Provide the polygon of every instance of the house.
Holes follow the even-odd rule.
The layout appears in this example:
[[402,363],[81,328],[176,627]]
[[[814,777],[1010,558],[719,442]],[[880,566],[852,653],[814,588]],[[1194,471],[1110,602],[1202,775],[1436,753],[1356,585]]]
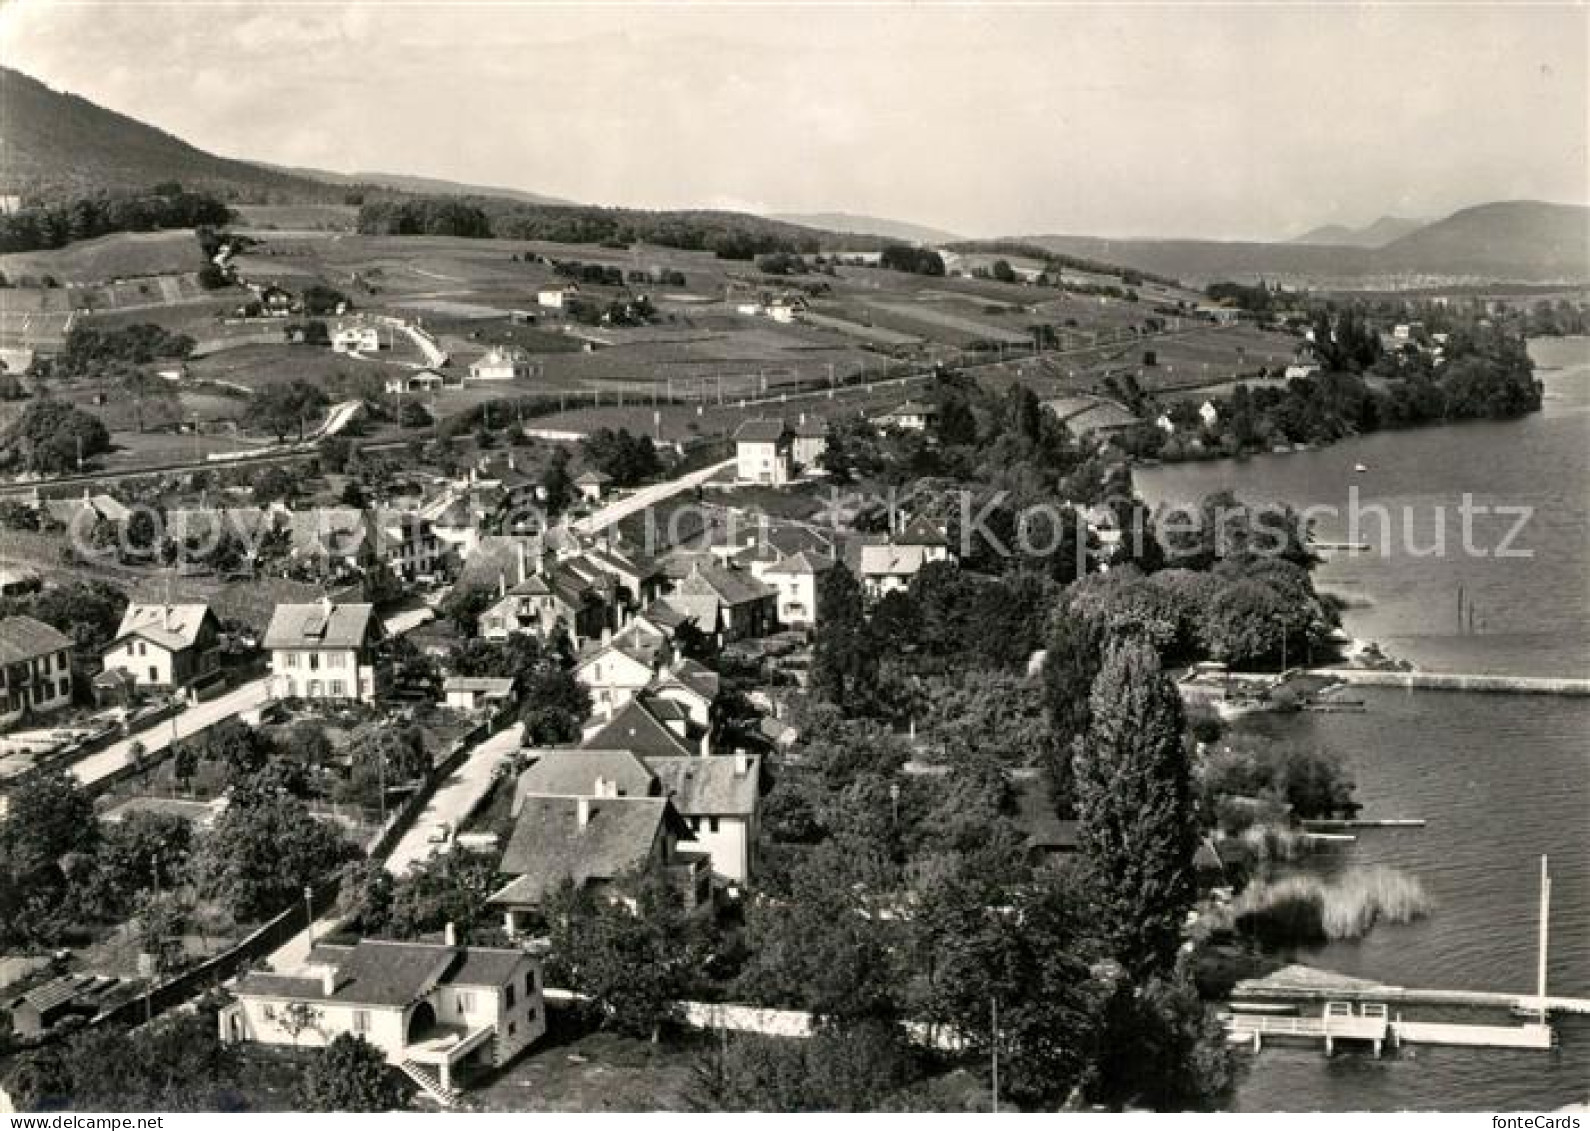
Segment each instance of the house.
[[785,627],[810,628],[815,626],[817,618],[817,589],[821,575],[834,567],[834,560],[819,553],[802,551],[782,558],[761,570],[761,579],[776,590],[777,619]]
[[0,619],[0,726],[5,726],[27,715],[53,712],[71,704],[72,682],[70,656],[72,642],[56,629],[31,617],[18,615]]
[[434,533],[428,520],[416,512],[392,509],[387,509],[377,513],[379,537],[375,548],[378,559],[397,577],[411,582],[421,577],[428,577],[435,572],[444,553],[443,545]]
[[101,1010],[105,993],[118,983],[117,978],[78,974],[70,974],[41,984],[6,1003],[15,1035],[36,1038],[67,1018],[92,1018]]
[[617,782],[597,775],[592,779],[590,789],[601,793],[580,796],[529,794],[520,795],[513,827],[497,870],[512,879],[486,901],[503,912],[505,931],[511,939],[529,931],[546,899],[567,882],[600,898],[635,908],[637,895],[630,883],[643,872],[660,873],[681,892],[688,909],[711,902],[711,868],[706,856],[681,850],[680,843],[692,841],[690,828],[667,797],[620,794]]
[[742,753],[726,756],[657,758],[645,761],[648,768],[658,777],[664,791],[692,831],[693,850],[706,854],[716,877],[733,884],[747,884],[754,873],[760,811],[760,758]]
[[926,432],[936,423],[938,414],[937,407],[929,403],[913,400],[907,400],[889,411],[874,418],[874,423],[880,427],[905,431]]
[[648,606],[660,593],[664,574],[660,565],[648,556],[611,541],[604,544],[590,547],[584,551],[582,558],[601,571],[613,578],[617,585],[618,600],[627,608],[633,610]]
[[1286,366],[1284,377],[1287,381],[1313,378],[1320,373],[1320,365],[1312,363],[1297,363]]
[[766,307],[766,314],[775,322],[783,324],[789,324],[795,321],[797,314],[804,312],[807,308],[806,301],[798,296],[776,300]]
[[592,469],[584,472],[574,480],[574,485],[583,499],[590,502],[597,502],[601,500],[607,488],[612,482],[612,477],[597,469]]
[[1052,399],[1044,402],[1044,406],[1058,418],[1072,436],[1079,439],[1094,435],[1105,435],[1133,428],[1143,421],[1120,402],[1108,398],[1090,395],[1082,395]]
[[827,447],[827,424],[821,417],[801,412],[793,429],[792,458],[795,465],[801,469],[815,468]]
[[783,485],[793,478],[793,434],[782,419],[755,419],[743,422],[735,432],[736,458],[736,479],[741,482]]
[[577,284],[567,283],[542,288],[537,291],[537,301],[539,306],[551,309],[562,310],[581,292]]
[[366,569],[377,563],[385,565],[396,576],[410,581],[433,572],[444,549],[423,513],[393,509],[370,511],[349,507],[330,507],[291,512],[287,520],[293,558],[313,560],[321,570],[331,574]]
[[344,1033],[362,1037],[443,1104],[456,1099],[455,1074],[462,1067],[502,1067],[546,1032],[541,959],[523,949],[459,946],[449,925],[444,943],[363,939],[351,946],[316,945],[302,968],[292,973],[248,972],[232,988],[236,1000],[221,1010],[217,1024],[224,1043],[250,1042],[297,1047],[322,1047]]
[[519,346],[495,346],[469,366],[469,379],[478,382],[496,382],[528,379],[533,375],[534,367],[530,354]]
[[[597,722],[583,735],[582,746],[589,749],[625,749],[643,758],[709,756],[711,751],[710,735],[698,728],[692,728],[689,708],[677,702],[642,694],[636,696],[609,718]],[[692,743],[692,733],[699,735]]]
[[139,688],[170,688],[181,687],[216,669],[219,663],[217,618],[205,604],[134,604],[126,607],[115,637],[105,650],[103,659],[106,671],[119,670],[127,673]]
[[523,539],[518,540],[517,581],[509,587],[507,574],[498,574],[499,599],[479,616],[478,633],[484,639],[502,640],[517,632],[526,632],[545,639],[561,627],[570,633],[576,646],[612,627],[616,597],[616,583],[609,575],[576,557],[559,560],[547,549],[531,562],[528,547]]
[[533,797],[668,799],[692,833],[689,853],[706,857],[712,874],[722,882],[744,884],[752,877],[760,813],[761,759],[743,754],[722,757],[680,756],[645,757],[627,748],[586,747],[548,749],[518,778],[512,812],[518,816],[525,802]]
[[382,345],[379,327],[371,323],[362,321],[338,324],[332,334],[332,348],[336,353],[371,353],[378,352]]
[[406,393],[431,392],[446,387],[447,383],[443,375],[432,369],[421,369],[414,372],[394,374],[385,381],[385,391],[390,394],[399,395]]
[[451,676],[444,681],[443,690],[446,707],[471,712],[479,709],[499,706],[512,699],[515,683],[512,677],[479,677]]
[[665,643],[643,633],[625,632],[610,641],[596,646],[574,669],[574,678],[589,690],[593,709],[599,714],[609,713],[625,705],[652,682],[659,654]]
[[713,724],[713,711],[721,690],[721,678],[715,671],[694,660],[676,655],[666,664],[659,667],[651,684],[644,690],[652,703],[667,702],[683,708],[687,719],[686,734],[692,726],[708,732]]
[[1024,847],[1030,861],[1035,865],[1076,853],[1078,849],[1078,821],[1060,818],[1053,800],[1050,785],[1042,775],[1027,771],[1017,773],[1011,781],[1015,804],[1014,824],[1018,832],[1024,835]]
[[860,548],[859,577],[869,597],[879,598],[892,591],[907,589],[915,576],[929,563],[952,560],[947,535],[943,528],[921,515],[904,525],[900,532],[888,543],[863,544]]
[[277,605],[265,634],[264,647],[271,653],[270,666],[282,698],[375,701],[378,692],[374,653],[381,636],[381,625],[370,604],[337,604],[325,599],[318,603]]
[[763,636],[773,631],[777,623],[777,590],[740,571],[702,564],[697,562],[667,598],[669,605],[690,617],[706,632],[708,625],[716,625],[719,643]]
[[1220,417],[1219,411],[1212,401],[1204,400],[1198,411],[1199,416],[1205,427],[1213,428],[1218,424]]

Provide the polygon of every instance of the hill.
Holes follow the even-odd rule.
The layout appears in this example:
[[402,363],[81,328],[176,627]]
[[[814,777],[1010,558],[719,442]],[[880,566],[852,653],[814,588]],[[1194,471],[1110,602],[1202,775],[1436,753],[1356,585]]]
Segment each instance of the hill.
[[1340,224],[1327,225],[1313,229],[1288,241],[1292,244],[1380,248],[1429,224],[1427,220],[1389,216],[1384,216],[1362,228],[1351,228]]
[[142,192],[159,183],[177,181],[186,188],[207,190],[227,199],[267,202],[341,200],[342,188],[205,152],[162,130],[70,94],[56,91],[16,70],[0,66],[0,192],[15,194],[86,195],[104,191]]
[[347,174],[318,169],[275,166],[264,166],[279,172],[305,177],[331,184],[353,187],[376,187],[409,194],[436,196],[488,197],[541,205],[574,206],[576,202],[521,190],[496,186],[482,186],[429,177],[381,172],[358,172]]
[[1382,269],[1475,275],[1500,279],[1557,280],[1590,278],[1590,207],[1534,201],[1514,201],[1485,204],[1463,210],[1390,243],[1375,254]]
[[1487,204],[1466,209],[1377,248],[1297,243],[1231,242],[1195,240],[1117,240],[1061,235],[1023,237],[1023,241],[1063,254],[1121,264],[1199,284],[1221,279],[1269,278],[1350,286],[1411,276],[1459,281],[1527,282],[1585,281],[1590,275],[1590,207],[1524,201]]
[[839,233],[882,237],[908,243],[938,246],[960,241],[963,237],[941,230],[909,222],[842,212],[823,212],[810,214],[769,213],[767,219]]

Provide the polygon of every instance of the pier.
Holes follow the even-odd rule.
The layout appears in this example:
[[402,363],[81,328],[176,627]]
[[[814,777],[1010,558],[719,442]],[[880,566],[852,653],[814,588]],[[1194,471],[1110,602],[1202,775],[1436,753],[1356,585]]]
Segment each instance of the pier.
[[1392,1017],[1385,1003],[1365,1003],[1357,1007],[1347,1001],[1330,1001],[1318,1016],[1282,1016],[1236,1012],[1222,1016],[1229,1043],[1246,1045],[1260,1052],[1266,1039],[1322,1043],[1326,1056],[1332,1055],[1340,1040],[1367,1044],[1378,1058],[1387,1044],[1396,1049],[1403,1044],[1430,1044],[1463,1047],[1512,1048],[1543,1051],[1552,1049],[1554,1040],[1550,1026],[1539,1022],[1510,1026],[1441,1022],[1406,1021],[1399,1015]]
[[1353,668],[1312,668],[1308,674],[1333,679],[1349,685],[1429,690],[1569,696],[1590,696],[1590,679],[1569,677],[1539,677]]

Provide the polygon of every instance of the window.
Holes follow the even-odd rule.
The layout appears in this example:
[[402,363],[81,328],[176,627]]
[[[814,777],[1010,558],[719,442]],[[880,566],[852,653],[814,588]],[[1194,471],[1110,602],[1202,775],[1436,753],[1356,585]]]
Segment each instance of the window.
[[329,694],[333,697],[343,697],[345,693],[345,689],[344,681],[340,680],[331,680],[329,683]]
[[138,641],[138,654],[141,656],[147,656],[147,650],[146,643],[142,641]]
[[538,1011],[533,1001],[528,1007],[526,1013],[526,1017],[529,1024],[535,1024],[538,1018]]
[[352,1028],[355,1033],[364,1033],[369,1031],[370,1025],[370,1016],[367,1010],[354,1010],[352,1016]]
[[330,653],[327,658],[327,666],[330,668],[341,668],[346,666],[346,654],[342,653]]
[[287,652],[285,662],[287,668],[292,669],[299,667],[299,655],[295,652]]
[[512,1022],[509,1022],[508,1027],[508,1034],[510,1038],[516,1035],[516,1023]]
[[515,1003],[515,986],[509,983],[505,988],[504,1008],[512,1008]]
[[709,833],[719,833],[719,818],[715,816],[707,817],[708,829]]
[[69,694],[71,685],[69,679],[63,679],[59,681],[59,695],[64,697]]
[[474,1010],[474,994],[466,992],[459,992],[456,996],[456,1000],[457,1010],[460,1016]]
[[158,672],[156,666],[150,666],[148,670],[149,674],[148,677],[150,683],[154,683],[158,682]]
[[524,986],[526,997],[529,998],[533,996],[535,983],[535,971],[532,969],[526,973]]

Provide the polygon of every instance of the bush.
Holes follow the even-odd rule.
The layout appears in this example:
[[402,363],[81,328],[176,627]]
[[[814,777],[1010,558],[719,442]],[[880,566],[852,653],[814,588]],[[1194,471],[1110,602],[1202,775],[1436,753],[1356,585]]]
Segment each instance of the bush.
[[1366,935],[1377,922],[1406,923],[1428,914],[1433,903],[1420,882],[1414,877],[1391,867],[1376,867],[1354,870],[1334,879],[1302,874],[1250,885],[1229,909],[1236,929],[1270,946],[1286,946],[1356,938]]

